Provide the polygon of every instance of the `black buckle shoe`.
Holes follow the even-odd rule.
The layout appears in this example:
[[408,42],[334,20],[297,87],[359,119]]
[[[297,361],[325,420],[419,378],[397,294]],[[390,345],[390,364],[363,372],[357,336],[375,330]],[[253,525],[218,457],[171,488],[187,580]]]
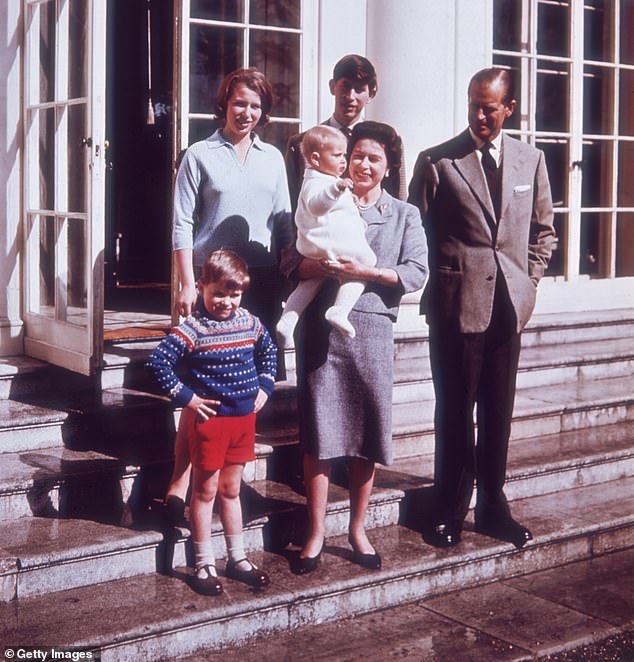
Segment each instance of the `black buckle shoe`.
[[203,595],[214,596],[219,595],[223,593],[223,587],[218,577],[212,574],[210,565],[207,564],[200,567],[195,568],[193,574],[188,577],[188,582],[192,589],[196,592]]
[[[270,581],[268,574],[263,571],[246,558],[236,561],[228,561],[225,570],[225,575],[230,578],[247,584],[257,588],[261,588],[269,585]],[[237,567],[237,564],[241,563],[246,560],[250,567],[247,571]]]

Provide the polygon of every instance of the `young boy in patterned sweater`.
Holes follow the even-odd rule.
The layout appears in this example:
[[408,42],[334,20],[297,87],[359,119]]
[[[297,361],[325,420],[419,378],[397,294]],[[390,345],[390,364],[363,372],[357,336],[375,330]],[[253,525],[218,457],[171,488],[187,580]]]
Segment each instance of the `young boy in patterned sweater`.
[[190,507],[190,523],[195,556],[195,565],[189,584],[199,593],[214,595],[222,593],[222,585],[217,575],[210,531],[214,501],[218,494],[220,516],[227,546],[226,576],[260,587],[270,583],[267,574],[246,558],[243,539],[242,516],[239,493],[245,462],[255,459],[255,414],[264,406],[273,389],[276,369],[276,348],[267,331],[258,319],[240,306],[242,294],[249,284],[248,267],[241,257],[229,250],[211,252],[203,266],[199,289],[201,297],[196,310],[160,343],[148,359],[148,365],[160,387],[177,404],[194,411],[188,433],[193,469],[192,497]]

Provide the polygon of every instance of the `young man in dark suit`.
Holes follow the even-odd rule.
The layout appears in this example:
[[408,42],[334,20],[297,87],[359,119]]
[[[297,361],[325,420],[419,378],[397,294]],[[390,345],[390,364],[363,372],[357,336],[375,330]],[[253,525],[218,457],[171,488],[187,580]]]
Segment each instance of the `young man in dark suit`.
[[[334,113],[323,124],[339,129],[349,139],[353,126],[362,120],[364,109],[377,94],[377,76],[374,66],[367,58],[354,54],[349,54],[340,59],[335,65],[329,85],[330,92],[334,98]],[[306,166],[301,147],[303,132],[289,137],[285,158],[291,205],[294,213],[296,208]],[[405,177],[402,163],[400,169],[389,173],[386,179],[386,188],[394,197],[405,198]]]
[[[421,306],[429,324],[431,365],[436,398],[435,421],[435,481],[438,500],[435,522],[425,537],[433,545],[447,547],[458,543],[476,480],[475,531],[510,542],[519,548],[532,538],[530,531],[513,519],[503,490],[520,346],[520,334],[533,312],[537,286],[549,262],[554,239],[552,200],[543,152],[501,133],[505,120],[513,114],[516,104],[508,71],[491,67],[474,74],[468,89],[468,128],[456,137],[419,155],[409,190],[409,201],[420,207],[429,245],[430,278]],[[477,404],[477,444],[473,421],[473,409]]]

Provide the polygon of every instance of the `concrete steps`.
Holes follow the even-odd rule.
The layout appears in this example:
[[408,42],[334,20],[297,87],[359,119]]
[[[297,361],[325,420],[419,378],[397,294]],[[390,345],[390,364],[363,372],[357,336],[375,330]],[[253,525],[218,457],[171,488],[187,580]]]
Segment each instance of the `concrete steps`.
[[536,539],[522,550],[465,530],[463,543],[453,550],[437,550],[424,544],[418,532],[398,525],[376,530],[371,538],[385,561],[382,571],[368,572],[350,562],[350,550],[344,538],[329,538],[321,567],[309,576],[296,577],[287,570],[292,551],[281,554],[264,553],[255,557],[272,577],[271,587],[259,592],[225,578],[225,594],[214,599],[194,594],[185,583],[186,570],[179,568],[170,576],[153,574],[112,581],[0,605],[0,633],[5,642],[86,647],[101,650],[103,660],[154,660],[180,656],[242,642],[258,635],[285,632],[310,624],[323,623],[464,588],[555,567],[634,545],[634,479],[628,478],[613,482],[608,490],[603,485],[583,487],[515,502],[514,513],[533,530]]
[[[188,547],[189,531],[185,529],[171,529],[156,518],[152,527],[145,530],[135,529],[83,519],[59,519],[32,517],[27,519],[0,523],[0,535],[3,545],[0,557],[4,559],[3,593],[0,597],[4,601],[42,595],[75,587],[88,586],[123,578],[169,570],[174,566],[183,566],[192,560],[192,552]],[[246,523],[244,529],[245,551],[250,552],[260,551],[264,545],[262,531],[267,519],[259,518]],[[214,516],[211,529],[215,552],[220,560],[226,556],[226,552],[222,528],[218,517]]]
[[[436,550],[423,543],[419,530],[429,513],[433,472],[433,399],[425,331],[397,332],[394,420],[395,466],[379,471],[368,515],[370,538],[384,557],[384,569],[372,574],[352,564],[346,538],[349,508],[345,474],[335,474],[327,514],[328,545],[322,566],[308,578],[288,573],[294,546],[302,542],[306,520],[303,494],[298,482],[300,452],[297,443],[295,392],[291,360],[289,381],[280,384],[258,424],[258,460],[248,467],[242,496],[247,525],[247,548],[272,576],[273,586],[259,593],[227,579],[225,595],[215,599],[198,596],[185,584],[188,530],[166,528],[155,505],[165,489],[178,413],[150,390],[142,364],[154,343],[123,343],[108,347],[105,367],[97,381],[69,375],[29,359],[0,361],[0,601],[0,631],[5,641],[105,647],[103,659],[154,659],[183,655],[214,645],[238,643],[249,637],[332,620],[544,568],[548,568],[634,545],[634,341],[634,311],[612,311],[570,316],[541,316],[525,332],[510,451],[508,490],[516,517],[532,528],[536,540],[521,551],[467,531],[458,549]],[[218,559],[225,555],[218,522],[213,523]]]
[[[528,439],[524,438],[512,440],[509,449],[505,493],[510,501],[559,492],[578,487],[607,483],[634,475],[634,420],[610,425],[583,428]],[[400,489],[405,492],[405,502],[402,509],[403,520],[416,526],[416,516],[421,509],[420,496],[433,484],[434,464],[433,453],[396,460],[391,466],[378,469],[376,483],[378,487]],[[410,513],[414,519],[408,519],[404,512]]]

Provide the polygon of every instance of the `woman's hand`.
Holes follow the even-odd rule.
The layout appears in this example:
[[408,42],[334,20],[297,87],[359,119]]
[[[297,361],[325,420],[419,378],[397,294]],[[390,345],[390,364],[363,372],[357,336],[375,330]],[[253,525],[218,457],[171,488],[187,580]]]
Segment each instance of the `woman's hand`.
[[195,285],[182,285],[177,296],[175,304],[177,314],[186,317],[191,314],[192,310],[197,298],[197,293]]
[[268,399],[268,394],[261,389],[259,389],[258,393],[255,400],[254,409],[255,414],[260,411],[266,403]]
[[187,405],[187,408],[195,412],[202,421],[207,421],[210,417],[218,415],[216,409],[221,404],[220,401],[208,399],[204,399],[194,394],[192,398]]
[[322,278],[329,277],[330,273],[326,269],[322,261],[314,259],[303,258],[295,271],[297,277],[303,280],[314,278]]
[[363,264],[353,257],[342,255],[335,260],[330,260],[326,259],[321,261],[322,266],[329,276],[342,280],[361,280],[370,281],[376,279],[377,269]]

